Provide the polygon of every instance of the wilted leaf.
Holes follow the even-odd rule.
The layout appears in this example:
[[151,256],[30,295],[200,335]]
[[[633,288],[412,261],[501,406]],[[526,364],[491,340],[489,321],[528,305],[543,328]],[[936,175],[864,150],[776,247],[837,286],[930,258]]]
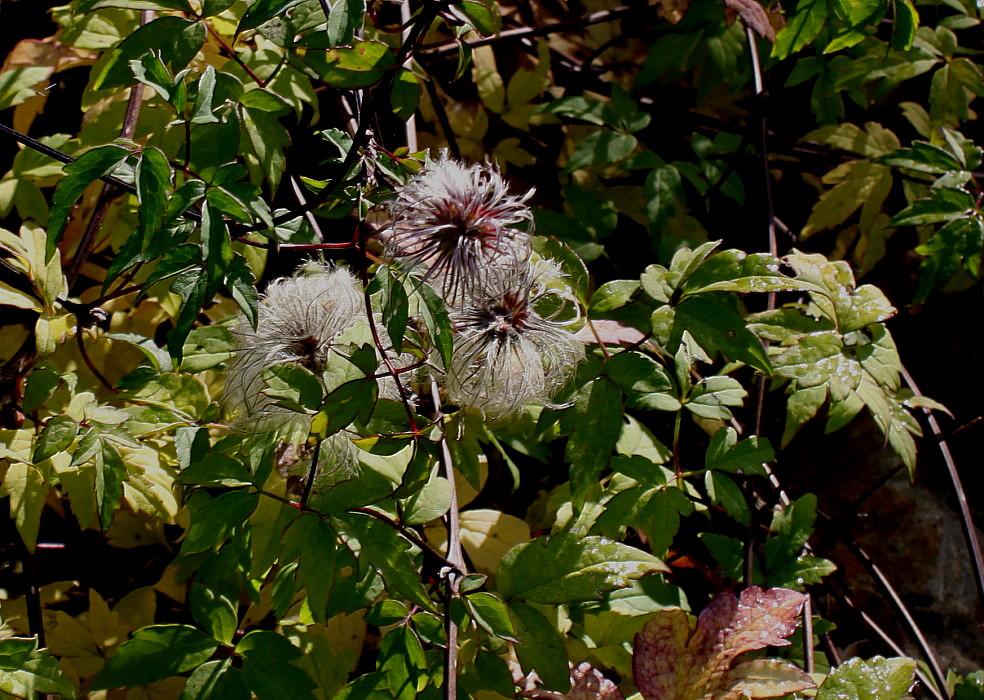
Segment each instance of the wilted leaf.
[[776,40],[775,31],[763,6],[755,0],[724,0],[725,7],[737,13],[745,23],[761,36],[774,44]]
[[636,683],[645,698],[652,700],[696,700],[707,697],[725,700],[738,700],[744,693],[756,698],[777,697],[816,686],[807,674],[784,662],[772,662],[767,666],[757,662],[748,662],[732,667],[735,660],[741,654],[771,646],[785,646],[791,643],[787,639],[796,629],[800,611],[806,599],[802,593],[778,588],[766,590],[753,586],[744,590],[738,599],[730,591],[718,595],[699,616],[697,626],[691,636],[688,614],[678,609],[669,609],[659,612],[636,637],[633,664]]

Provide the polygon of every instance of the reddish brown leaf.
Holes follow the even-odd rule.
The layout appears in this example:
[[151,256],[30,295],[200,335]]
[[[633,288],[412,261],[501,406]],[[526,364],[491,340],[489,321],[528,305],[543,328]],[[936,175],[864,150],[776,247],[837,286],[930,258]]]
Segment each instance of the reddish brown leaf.
[[723,0],[727,10],[737,13],[746,24],[762,37],[768,39],[771,43],[775,43],[776,35],[766,10],[755,0]]
[[623,696],[615,684],[587,662],[583,662],[573,669],[571,676],[572,682],[572,688],[566,695],[567,700],[623,700]]
[[659,699],[671,699],[677,697],[677,689],[680,685],[677,670],[678,665],[687,655],[687,642],[690,635],[690,624],[688,614],[681,609],[669,608],[657,614],[635,638],[633,658],[633,669],[636,685],[646,698]]
[[636,683],[643,695],[650,700],[695,700],[699,698],[727,699],[740,697],[742,691],[754,697],[775,697],[791,692],[783,689],[799,684],[798,689],[812,686],[802,684],[811,681],[795,668],[781,662],[777,665],[745,664],[732,668],[733,662],[741,654],[771,646],[784,646],[798,624],[797,618],[805,600],[805,595],[792,590],[751,587],[742,592],[740,599],[728,591],[716,597],[699,616],[696,628],[689,640],[689,623],[685,612],[675,609],[662,611],[636,636],[633,663]]
[[659,5],[659,10],[660,16],[668,20],[671,24],[675,24],[682,20],[689,6],[690,0],[660,0]]
[[543,690],[535,687],[525,675],[520,671],[518,677],[514,671],[514,678],[519,686],[526,688],[518,694],[523,697],[538,700],[625,700],[623,696],[616,685],[599,671],[586,662],[582,662],[576,667],[571,667],[571,682],[572,686],[569,692],[561,693]]

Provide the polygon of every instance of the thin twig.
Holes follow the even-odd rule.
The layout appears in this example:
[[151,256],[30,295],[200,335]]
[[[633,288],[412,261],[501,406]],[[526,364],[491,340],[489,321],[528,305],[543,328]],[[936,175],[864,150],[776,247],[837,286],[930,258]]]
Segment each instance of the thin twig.
[[77,317],[76,334],[77,344],[81,357],[88,368],[100,383],[109,391],[114,394],[120,393],[97,368],[91,359],[85,346],[84,335],[84,330],[81,321]]
[[[945,675],[934,652],[906,606],[885,575],[869,556],[866,551],[862,548],[847,535],[839,538],[862,565],[885,595],[888,601],[905,623],[916,641],[935,681],[941,692],[948,698]],[[818,515],[828,518],[818,511]]]
[[[22,145],[66,165],[73,163],[78,159],[64,152],[46,145],[35,139],[12,128],[0,123],[0,132],[9,136]],[[97,179],[129,194],[137,195],[137,190],[135,185],[110,175],[106,175]],[[197,222],[201,220],[201,214],[193,209],[189,209],[181,214],[182,217]]]
[[876,492],[882,488],[892,479],[905,469],[905,465],[900,465],[886,474],[862,494],[847,510],[852,516],[856,517],[861,508]]
[[802,611],[803,625],[804,670],[811,675],[815,670],[815,657],[813,643],[813,613],[812,598],[808,592]]
[[[382,343],[380,334],[374,318],[368,287],[369,283],[366,265],[361,266],[364,300],[366,308],[367,318],[373,340],[377,347],[388,374],[392,377],[408,418],[409,425],[414,434],[418,434],[418,428],[409,396],[400,379],[399,373],[387,355],[386,349]],[[366,250],[363,244],[361,249]]]
[[440,459],[443,473],[450,485],[450,502],[447,515],[448,551],[447,558],[455,569],[446,571],[447,591],[445,617],[445,627],[447,638],[444,672],[444,697],[448,700],[457,700],[458,628],[453,619],[450,608],[453,599],[458,596],[461,579],[466,570],[460,540],[460,525],[454,467],[447,440],[447,426],[443,421],[443,411],[436,377],[431,375],[431,391],[437,417],[442,420],[442,426],[440,440]]
[[302,506],[306,506],[311,495],[315,478],[316,477],[319,465],[321,448],[323,443],[323,439],[317,439],[313,451],[311,465],[300,502]]
[[[297,177],[292,174],[288,178],[296,199],[301,206],[305,206],[307,202],[303,190],[298,182]],[[315,234],[317,241],[324,242],[324,236],[318,223],[314,215],[311,211],[305,211],[305,217]]]
[[[452,156],[457,160],[461,160],[461,151],[455,134],[449,120],[446,109],[437,90],[436,83],[428,70],[428,80],[424,80],[424,85],[427,92],[445,140]],[[421,64],[426,72],[427,67]]]
[[442,565],[455,572],[462,573],[455,564],[424,540],[419,537],[410,529],[381,512],[367,507],[350,508],[348,512],[361,514],[375,519],[387,525],[413,544],[429,555],[437,559]]
[[[964,535],[971,558],[972,568],[977,585],[980,603],[984,606],[984,558],[959,472],[939,424],[931,409],[925,407],[923,410],[930,428],[937,439],[937,444],[947,468],[959,506]],[[915,396],[923,396],[911,375],[903,365],[900,372],[906,383]]]
[[[452,567],[452,563],[448,560],[430,544],[421,538],[409,528],[381,512],[368,507],[356,507],[348,510],[349,513],[357,514],[373,518],[385,524],[403,537],[409,542],[440,562],[445,566]],[[304,513],[315,515],[322,519],[327,519],[329,515],[310,506],[258,488],[256,493],[296,509]]]
[[[418,151],[418,146],[416,124],[416,114],[414,111],[405,122],[405,129],[406,145],[410,153],[414,153]],[[401,18],[401,23],[404,27],[401,36],[401,41],[405,44],[410,38],[410,34],[412,25],[411,22],[410,0],[403,0],[400,6]]]
[[[865,625],[875,633],[885,645],[889,647],[893,653],[901,657],[908,656],[906,652],[895,642],[891,635],[881,628],[873,618],[855,604],[847,594],[839,593],[838,597],[853,610],[858,613]],[[924,673],[917,664],[915,671],[917,677],[931,694],[938,700],[944,700],[944,696],[938,691],[936,685]],[[833,651],[832,655],[836,665],[841,664],[841,659],[828,635],[825,635],[829,648]]]
[[505,30],[494,36],[472,39],[461,42],[454,40],[423,48],[420,52],[427,55],[441,56],[455,52],[458,48],[459,43],[463,43],[469,47],[474,48],[497,43],[501,41],[515,41],[557,33],[575,31],[592,25],[621,20],[634,13],[651,12],[651,8],[622,6],[616,8],[591,13],[583,17],[563,22],[559,22],[537,27],[524,27]]
[[207,30],[220,45],[229,55],[260,88],[266,88],[266,81],[258,77],[227,42],[223,39],[207,20],[202,20]]

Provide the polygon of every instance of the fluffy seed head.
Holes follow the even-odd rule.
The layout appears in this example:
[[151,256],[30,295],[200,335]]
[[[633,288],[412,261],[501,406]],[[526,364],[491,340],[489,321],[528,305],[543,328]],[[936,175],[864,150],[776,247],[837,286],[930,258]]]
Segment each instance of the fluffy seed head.
[[549,297],[566,297],[564,293],[546,286],[545,279],[558,274],[554,265],[540,264],[496,271],[488,277],[483,290],[450,313],[456,342],[446,384],[449,399],[462,406],[479,410],[492,419],[506,416],[529,404],[550,405],[550,398],[566,381],[584,353],[583,345],[562,324],[542,315],[538,310]]
[[397,192],[397,197],[390,205],[392,224],[386,238],[387,254],[395,259],[404,261],[409,267],[422,269],[427,280],[437,288],[446,300],[452,301],[474,293],[490,269],[514,266],[526,261],[529,255],[529,241],[532,228],[532,215],[526,204],[533,190],[522,196],[509,195],[505,180],[492,165],[475,164],[467,166],[443,154],[428,165]]
[[344,330],[353,324],[363,312],[363,299],[356,279],[347,271],[309,262],[300,268],[292,277],[277,280],[270,284],[259,306],[257,326],[255,330],[242,318],[234,331],[237,339],[237,354],[227,369],[225,404],[236,415],[238,424],[262,430],[285,426],[308,417],[277,406],[264,394],[263,370],[276,364],[289,363],[303,367],[318,375],[324,369],[331,343]]

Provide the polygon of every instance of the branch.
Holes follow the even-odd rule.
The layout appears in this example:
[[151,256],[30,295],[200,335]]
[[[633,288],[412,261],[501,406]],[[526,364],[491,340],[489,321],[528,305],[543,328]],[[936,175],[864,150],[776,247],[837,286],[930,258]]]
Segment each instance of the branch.
[[[64,152],[46,145],[35,139],[12,128],[0,123],[0,132],[7,135],[24,146],[66,165],[73,163],[77,159]],[[137,190],[135,185],[108,175],[97,179],[127,193],[137,195]],[[183,212],[183,217],[197,222],[201,220],[201,214],[192,209]]]
[[519,41],[524,39],[577,30],[593,25],[623,19],[635,13],[640,14],[644,11],[650,13],[656,12],[653,7],[632,7],[622,6],[608,10],[598,11],[577,19],[549,24],[539,27],[524,27],[506,30],[495,36],[471,39],[461,42],[454,40],[423,48],[421,54],[431,56],[442,56],[457,51],[460,42],[471,48],[494,44],[503,41]]
[[431,391],[437,417],[442,423],[440,442],[440,460],[443,472],[450,485],[450,501],[447,518],[448,544],[448,559],[453,569],[446,571],[447,589],[445,619],[447,642],[444,671],[444,697],[448,700],[457,700],[458,638],[458,628],[453,619],[450,608],[453,599],[458,596],[460,583],[466,570],[460,540],[460,523],[453,461],[448,447],[446,427],[443,421],[443,412],[438,385],[435,377],[431,374]]
[[891,606],[907,626],[917,643],[933,677],[941,693],[948,698],[946,677],[933,650],[910,612],[888,579],[863,548],[858,545],[852,538],[839,530],[835,522],[830,517],[818,510],[817,514],[833,526],[838,539],[845,545],[862,565],[876,584],[882,591]]
[[[982,606],[984,606],[984,559],[973,520],[960,476],[951,452],[937,420],[931,409],[923,408],[926,418],[934,435],[937,439],[937,443],[951,479],[960,510],[961,521],[967,546],[971,557],[972,568],[978,588],[977,592]],[[908,386],[916,396],[923,396],[906,367],[901,366],[901,374]]]

